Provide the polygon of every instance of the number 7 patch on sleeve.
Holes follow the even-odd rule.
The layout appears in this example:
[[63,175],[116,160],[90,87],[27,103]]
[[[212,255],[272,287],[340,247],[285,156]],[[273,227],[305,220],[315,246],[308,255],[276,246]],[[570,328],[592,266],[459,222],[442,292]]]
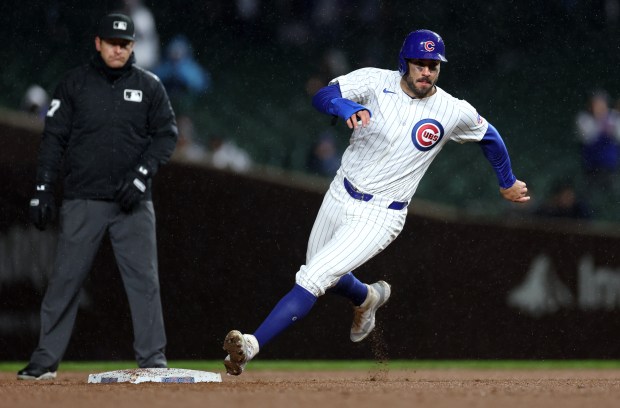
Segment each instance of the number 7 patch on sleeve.
[[56,111],[60,108],[61,105],[61,101],[58,99],[52,99],[51,103],[50,101],[50,106],[47,112],[46,116],[49,117],[53,117]]

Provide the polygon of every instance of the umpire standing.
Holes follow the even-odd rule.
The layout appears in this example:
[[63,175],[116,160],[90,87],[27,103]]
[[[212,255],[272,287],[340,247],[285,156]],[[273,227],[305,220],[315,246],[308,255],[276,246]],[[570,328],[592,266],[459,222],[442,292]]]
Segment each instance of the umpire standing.
[[78,309],[80,289],[91,267],[105,232],[109,235],[128,298],[133,322],[135,356],[139,367],[166,367],[167,361],[164,352],[166,342],[159,288],[154,207],[151,198],[151,180],[160,166],[168,161],[176,145],[177,131],[175,116],[164,88],[156,76],[134,65],[134,24],[130,17],[122,14],[108,14],[101,20],[95,40],[96,52],[89,63],[68,72],[58,85],[47,113],[38,160],[35,195],[30,202],[30,217],[35,226],[42,231],[55,216],[54,190],[63,164],[63,200],[60,212],[60,232],[55,263],[41,307],[41,329],[38,347],[31,356],[29,364],[17,374],[17,378],[34,380],[53,379],[70,339]]

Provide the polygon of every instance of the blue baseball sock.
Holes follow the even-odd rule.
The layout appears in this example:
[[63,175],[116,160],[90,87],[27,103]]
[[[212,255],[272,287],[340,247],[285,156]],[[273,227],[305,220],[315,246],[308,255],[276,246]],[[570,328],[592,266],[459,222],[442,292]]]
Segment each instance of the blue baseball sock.
[[368,289],[366,285],[355,277],[351,272],[341,277],[337,284],[328,290],[327,292],[337,294],[345,297],[351,300],[355,306],[361,305],[367,297]]
[[314,305],[317,299],[314,295],[296,283],[292,290],[285,295],[277,304],[268,316],[254,333],[255,336],[261,348],[279,334],[295,322],[305,317]]

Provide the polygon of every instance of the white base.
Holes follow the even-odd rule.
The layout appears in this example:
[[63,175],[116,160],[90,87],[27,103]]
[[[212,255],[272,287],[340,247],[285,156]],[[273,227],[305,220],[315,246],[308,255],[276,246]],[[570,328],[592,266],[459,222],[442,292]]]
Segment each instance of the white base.
[[139,368],[137,369],[132,369],[112,371],[96,374],[90,374],[88,378],[88,383],[113,383],[128,382],[136,384],[145,382],[166,383],[187,383],[210,382],[222,382],[221,375],[217,373],[193,370],[173,368]]

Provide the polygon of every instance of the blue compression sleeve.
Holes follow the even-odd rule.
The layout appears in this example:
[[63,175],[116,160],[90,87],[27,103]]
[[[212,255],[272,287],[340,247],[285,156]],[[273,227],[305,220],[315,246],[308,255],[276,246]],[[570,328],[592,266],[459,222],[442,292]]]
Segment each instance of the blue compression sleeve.
[[350,118],[355,113],[362,110],[367,110],[372,117],[372,112],[366,107],[343,97],[338,83],[321,88],[314,96],[312,100],[312,104],[319,112],[332,115],[337,116],[346,120]]
[[509,155],[503,140],[495,127],[489,123],[488,125],[488,129],[483,138],[479,143],[487,160],[491,163],[496,174],[500,187],[505,189],[510,187],[515,183],[516,178],[512,172]]
[[312,100],[312,106],[320,112],[326,114],[331,114],[329,108],[332,99],[338,98],[342,98],[342,94],[338,83],[326,86],[320,89],[314,96]]
[[278,303],[259,327],[254,334],[261,348],[275,337],[286,329],[295,322],[300,320],[307,315],[314,305],[318,298],[302,287],[296,284],[291,291],[286,294]]
[[336,285],[329,289],[327,292],[339,295],[350,299],[355,306],[358,306],[362,304],[366,298],[368,293],[368,287],[350,272],[340,278]]

